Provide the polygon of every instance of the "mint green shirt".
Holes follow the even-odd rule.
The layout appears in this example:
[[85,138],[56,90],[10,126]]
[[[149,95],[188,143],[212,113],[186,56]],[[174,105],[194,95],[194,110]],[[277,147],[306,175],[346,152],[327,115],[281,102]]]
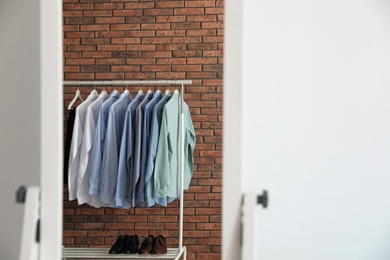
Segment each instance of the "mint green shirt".
[[[159,138],[155,165],[154,180],[154,197],[178,197],[180,194],[180,150],[181,152],[179,135],[180,131],[179,127],[180,95],[174,93],[171,98],[164,107]],[[196,140],[195,133],[188,106],[184,102],[184,130],[185,134],[184,151],[184,189],[188,189],[192,177],[194,162],[193,156]]]

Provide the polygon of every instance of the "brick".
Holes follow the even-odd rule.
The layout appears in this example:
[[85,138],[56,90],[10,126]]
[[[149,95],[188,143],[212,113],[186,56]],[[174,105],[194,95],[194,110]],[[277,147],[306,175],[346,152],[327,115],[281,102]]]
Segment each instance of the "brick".
[[89,45],[89,44],[91,45],[95,45],[102,44],[102,45],[106,44],[110,44],[110,39],[98,38],[94,38],[96,39],[81,39],[81,44]]
[[125,59],[116,58],[116,59],[114,58],[110,58],[112,59],[97,59],[96,62],[97,65],[112,65],[125,64]]
[[124,5],[123,3],[96,3],[98,4],[94,4],[94,9],[103,9],[112,10],[119,9],[123,9]]
[[64,18],[71,17],[81,17],[83,16],[83,12],[81,11],[63,11],[63,16]]
[[202,67],[201,65],[173,65],[172,67],[172,71],[201,71]]
[[109,25],[81,25],[80,27],[80,31],[104,31],[109,30]]
[[170,29],[170,24],[169,24],[163,23],[165,24],[142,24],[141,26],[141,30],[165,30]]
[[186,18],[185,16],[180,16],[174,15],[176,16],[156,16],[156,23],[181,23],[185,22]]
[[132,79],[136,80],[143,79],[150,79],[155,78],[155,73],[139,72],[131,72],[129,73],[125,73],[125,78],[128,79]]
[[206,37],[203,37],[202,41],[204,42],[202,43],[208,43],[210,42],[219,43],[223,42],[223,36],[210,36]]
[[81,52],[73,52],[67,51],[69,52],[64,53],[64,58],[67,59],[81,58]]
[[171,66],[169,65],[142,65],[141,70],[142,71],[169,71],[171,70]]
[[142,43],[145,44],[158,44],[171,43],[171,38],[167,37],[156,37],[152,38],[142,38]]
[[185,23],[172,23],[171,25],[171,29],[200,29],[201,27],[200,28],[200,23],[192,22],[187,22]]
[[187,30],[186,35],[187,36],[213,36],[217,35],[217,30],[215,29],[202,29],[198,30]]
[[[181,37],[185,36],[185,30],[160,30],[155,32],[157,38],[158,37],[163,37],[165,36],[178,37],[182,38]],[[175,39],[174,37],[173,39]]]
[[87,45],[70,45],[68,46],[67,47],[67,51],[70,52],[74,51],[78,52],[83,51],[96,51],[96,47],[95,46]]
[[146,16],[150,16],[167,15],[173,15],[174,13],[173,14],[173,9],[160,9],[157,8],[153,9],[148,9],[144,10],[144,15]]
[[140,71],[140,66],[135,66],[128,65],[124,66],[112,66],[111,69],[112,72],[133,72]]
[[126,31],[126,37],[154,37],[155,35],[155,31]]
[[66,64],[69,65],[79,65],[94,64],[95,62],[95,60],[93,59],[66,59]]
[[66,237],[82,237],[87,236],[87,231],[83,230],[64,230],[63,232],[63,236]]
[[76,223],[75,226],[76,231],[78,229],[103,229],[104,227],[104,223]]
[[192,51],[173,51],[173,57],[201,57],[202,55],[202,51],[194,50]]
[[131,216],[118,216],[118,222],[123,222],[128,223],[132,222],[136,223],[143,222],[147,222],[148,220],[147,216],[140,216],[135,215]]
[[111,26],[111,30],[138,30],[140,29],[140,25],[138,24],[114,24],[112,25]]
[[198,238],[197,241],[198,244],[215,245],[220,245],[221,243],[221,238]]
[[63,27],[63,31],[65,32],[70,31],[79,31],[79,26],[77,25],[64,25]]
[[82,55],[83,58],[111,58],[111,52],[83,52]]
[[129,51],[114,51],[116,52],[112,52],[112,57],[115,58],[138,58],[142,56],[141,52]]
[[118,231],[114,230],[89,230],[88,233],[89,236],[92,237],[107,237],[118,236]]
[[221,7],[214,8],[210,7],[211,8],[205,8],[205,14],[223,14],[223,8]]
[[125,51],[126,49],[126,45],[98,45],[98,51]]
[[184,1],[159,1],[155,3],[155,7],[158,8],[171,8],[184,7]]
[[79,45],[80,43],[80,39],[64,39],[63,41],[64,45]]
[[88,10],[93,9],[93,4],[63,4],[63,10],[66,11],[83,10]]
[[188,64],[198,64],[202,65],[207,64],[213,64],[217,63],[217,58],[188,58],[187,61]]
[[112,44],[138,44],[140,43],[140,39],[138,38],[113,38],[111,41]]
[[81,72],[109,72],[110,70],[110,66],[81,66]]
[[131,59],[126,59],[126,64],[134,64],[138,65],[147,64],[155,64],[155,61],[157,60],[153,59],[137,58],[133,58]]
[[207,50],[203,51],[203,56],[206,57],[219,57],[223,55],[223,51],[219,50]]
[[184,50],[188,47],[187,46],[186,44],[173,44],[169,43],[171,44],[163,44],[157,45],[157,51],[165,51],[170,50],[168,51]]
[[188,44],[187,47],[188,45],[188,50],[216,50],[217,48],[217,44],[215,43],[200,43],[198,44]]
[[209,216],[184,216],[183,221],[187,223],[202,222],[209,222]]
[[155,51],[156,49],[156,45],[151,45],[153,44],[149,45],[143,44],[136,45],[138,44],[133,44],[131,45],[127,45],[126,48],[127,51]]
[[202,42],[202,38],[200,37],[175,37],[173,38],[172,39],[172,43],[198,43]]
[[216,76],[215,72],[187,72],[187,76],[190,78],[200,78],[204,79],[205,78],[215,78]]
[[211,7],[215,6],[215,0],[204,0],[202,1],[186,1],[185,6],[188,7]]
[[155,19],[156,20],[154,16],[133,16],[131,17],[126,17],[126,23],[155,23]]
[[94,37],[94,33],[92,32],[65,32],[65,37],[68,38],[92,38]]
[[[99,31],[95,33],[95,37],[100,38],[110,38],[125,37],[125,32],[121,31]],[[110,45],[110,42],[109,43]]]
[[142,14],[142,10],[113,10],[113,16],[141,16]]
[[65,73],[65,78],[70,80],[73,79],[77,80],[88,79],[92,79],[94,78],[94,74],[92,73]]
[[130,229],[134,229],[134,223],[105,223],[104,225],[104,229],[107,230],[107,229],[111,230],[112,229],[117,230]]
[[174,9],[174,14],[177,15],[181,15],[198,14],[203,14],[205,13],[205,9],[203,8],[176,8],[178,9]]
[[154,2],[135,2],[131,3],[125,3],[125,9],[141,9],[154,8]]
[[156,223],[135,223],[135,228],[138,229],[155,229],[162,230],[164,227],[164,222],[160,221],[162,222]]
[[93,11],[84,11],[84,17],[101,17],[112,16],[113,13],[112,10],[95,10]]
[[157,60],[157,64],[186,64],[186,59],[184,58],[158,58]]
[[[97,17],[99,18],[95,18],[95,23],[100,24],[120,24],[124,23],[124,18],[122,17]],[[111,28],[112,30],[112,27]]]
[[173,54],[169,51],[155,51],[153,52],[145,52],[143,53],[143,57],[148,58],[156,58],[167,57],[171,57],[172,55]]
[[156,74],[156,78],[165,79],[184,79],[185,77],[185,73],[183,72],[157,72]]
[[202,28],[223,28],[223,22],[221,21],[217,21],[219,22],[202,22]]
[[115,80],[120,79],[124,79],[124,73],[96,73],[95,76],[96,79],[110,79]]

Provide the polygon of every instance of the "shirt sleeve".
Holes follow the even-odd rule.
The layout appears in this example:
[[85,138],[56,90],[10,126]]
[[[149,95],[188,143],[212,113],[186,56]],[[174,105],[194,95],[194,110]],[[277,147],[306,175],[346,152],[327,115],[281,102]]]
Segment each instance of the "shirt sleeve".
[[196,137],[190,113],[188,107],[185,111],[185,147],[184,151],[185,155],[185,168],[184,185],[184,189],[188,189],[192,177],[194,165],[194,152],[196,141]]
[[170,161],[173,153],[172,146],[171,138],[170,134],[166,109],[164,109],[163,117],[162,119],[160,132],[158,145],[156,158],[154,180],[154,197],[166,197],[169,190],[170,176]]

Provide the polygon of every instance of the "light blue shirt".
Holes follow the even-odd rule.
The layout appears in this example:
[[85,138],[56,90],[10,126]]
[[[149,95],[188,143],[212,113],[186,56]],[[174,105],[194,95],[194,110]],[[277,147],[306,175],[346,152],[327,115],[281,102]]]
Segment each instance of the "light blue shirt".
[[131,100],[131,96],[127,93],[123,93],[115,103],[110,107],[108,119],[106,136],[105,141],[105,146],[103,154],[102,167],[101,179],[100,186],[100,192],[99,197],[100,201],[111,206],[115,206],[115,192],[117,183],[118,169],[120,146],[124,122],[125,117],[126,109]]
[[118,171],[118,177],[115,200],[116,207],[132,207],[132,184],[133,162],[133,157],[135,131],[135,117],[136,109],[141,101],[143,100],[144,96],[139,94],[131,102],[127,107],[126,112],[122,136],[119,160]]
[[148,147],[148,152],[146,168],[145,175],[145,206],[150,207],[156,204],[156,203],[166,207],[168,203],[174,201],[175,197],[162,198],[158,198],[153,195],[154,185],[154,176],[153,178],[154,171],[155,161],[159,136],[160,128],[162,117],[163,110],[165,105],[171,97],[169,95],[165,95],[154,107],[151,114],[151,118],[150,137]]
[[114,102],[118,100],[119,94],[116,90],[116,92],[111,93],[110,97],[101,105],[99,111],[96,130],[94,138],[93,145],[90,162],[91,166],[86,170],[90,171],[90,180],[89,195],[99,195],[100,191],[101,171],[102,161],[105,141],[106,129],[108,118],[109,110],[111,106]]
[[[154,192],[156,197],[178,197],[180,189],[180,171],[181,151],[179,139],[179,115],[180,99],[178,94],[173,94],[171,98],[164,108],[163,113],[155,165],[154,184]],[[196,140],[195,133],[188,106],[185,102],[183,106],[184,116],[184,185],[183,189],[188,189],[190,181],[192,177],[194,163],[193,156]]]
[[143,117],[142,133],[141,144],[141,157],[140,174],[137,189],[137,193],[136,197],[140,204],[144,205],[145,199],[145,176],[147,160],[148,151],[150,135],[150,127],[152,110],[157,103],[161,100],[162,96],[160,91],[153,94],[153,97],[146,105],[143,112],[144,116]]
[[137,192],[139,184],[141,180],[140,178],[141,170],[141,164],[143,160],[146,160],[146,158],[142,158],[141,153],[142,145],[143,115],[144,109],[147,103],[152,99],[153,95],[152,93],[147,93],[143,101],[139,105],[136,110],[136,117],[135,140],[134,157],[133,180],[133,206],[138,205],[143,206],[144,198],[137,197],[138,193]]

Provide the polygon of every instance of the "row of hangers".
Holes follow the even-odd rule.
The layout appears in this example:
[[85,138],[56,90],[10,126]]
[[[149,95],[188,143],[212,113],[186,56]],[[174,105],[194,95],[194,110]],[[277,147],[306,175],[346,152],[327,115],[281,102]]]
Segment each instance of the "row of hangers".
[[[68,106],[68,110],[72,109],[72,108],[74,104],[78,99],[82,102],[84,101],[82,97],[81,98],[81,93],[78,87],[77,89],[74,97],[71,101]],[[91,91],[90,95],[94,95],[96,96],[100,94],[96,91],[96,86],[94,86],[92,91]],[[127,88],[126,86],[123,93],[129,94],[128,86]],[[144,93],[142,89],[140,89],[137,94],[141,95],[145,94]],[[171,95],[170,91],[168,88],[165,92],[165,95]],[[176,88],[174,91],[175,94],[179,94],[179,92]],[[107,93],[104,87],[101,93]],[[149,89],[147,92],[148,93],[153,93],[153,91]],[[118,92],[118,91],[115,87],[115,90],[112,92]],[[157,93],[161,92],[158,88],[157,90]]]

